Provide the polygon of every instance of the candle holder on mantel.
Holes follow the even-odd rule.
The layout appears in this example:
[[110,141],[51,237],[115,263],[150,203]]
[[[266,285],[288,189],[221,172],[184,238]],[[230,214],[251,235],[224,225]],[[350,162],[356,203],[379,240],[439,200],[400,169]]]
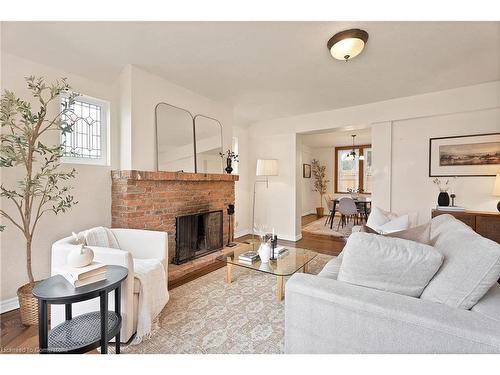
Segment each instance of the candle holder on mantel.
[[275,255],[275,249],[277,246],[277,242],[278,240],[277,235],[274,235],[271,240],[271,255],[270,260],[277,260],[277,257]]

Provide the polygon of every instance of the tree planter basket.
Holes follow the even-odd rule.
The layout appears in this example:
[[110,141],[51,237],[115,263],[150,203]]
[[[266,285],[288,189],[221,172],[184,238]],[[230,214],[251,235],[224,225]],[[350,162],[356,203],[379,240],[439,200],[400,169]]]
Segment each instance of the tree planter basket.
[[[38,325],[38,300],[33,296],[32,292],[33,288],[38,282],[34,284],[29,283],[22,286],[17,290],[17,294],[19,302],[21,319],[21,323],[26,326],[31,326]],[[50,309],[49,312],[50,315]]]

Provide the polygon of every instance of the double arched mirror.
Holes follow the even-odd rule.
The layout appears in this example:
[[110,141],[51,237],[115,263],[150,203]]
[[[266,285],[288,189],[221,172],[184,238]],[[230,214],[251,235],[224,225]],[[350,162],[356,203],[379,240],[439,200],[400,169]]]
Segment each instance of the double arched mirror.
[[156,151],[156,171],[164,171],[210,173],[223,173],[222,159],[220,155],[223,143],[222,134],[222,125],[218,120],[204,115],[198,115],[194,116],[187,110],[162,102],[155,107]]
[[222,173],[223,171],[222,159],[220,155],[222,152],[222,126],[218,120],[202,115],[195,115],[194,120],[195,148],[196,158],[196,169],[198,173]]

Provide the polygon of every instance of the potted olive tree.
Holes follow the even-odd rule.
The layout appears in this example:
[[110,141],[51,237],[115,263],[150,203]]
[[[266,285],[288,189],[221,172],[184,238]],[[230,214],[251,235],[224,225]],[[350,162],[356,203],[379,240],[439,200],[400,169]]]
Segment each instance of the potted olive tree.
[[[70,193],[71,187],[64,184],[75,177],[76,170],[62,171],[60,160],[64,153],[64,144],[46,145],[43,139],[47,132],[58,131],[64,134],[70,132],[77,119],[71,109],[77,94],[70,93],[70,87],[64,78],[51,84],[46,84],[43,78],[26,77],[27,86],[38,108],[32,108],[31,102],[20,99],[11,91],[6,90],[1,96],[0,105],[1,140],[0,153],[0,167],[22,169],[23,177],[11,186],[0,185],[0,196],[12,202],[12,211],[1,208],[0,213],[7,224],[19,229],[25,240],[26,269],[29,283],[20,287],[17,292],[20,308],[22,323],[26,325],[37,325],[37,301],[32,295],[32,289],[36,283],[32,270],[32,243],[34,234],[40,219],[48,212],[58,214],[66,211],[77,203]],[[54,116],[48,116],[50,106],[55,106],[61,94],[67,92],[68,96]],[[4,230],[6,226],[1,226],[0,230]]]
[[316,207],[317,217],[321,218],[324,215],[323,198],[327,191],[327,183],[330,181],[326,179],[326,166],[320,164],[319,160],[313,159],[311,163],[312,167],[312,171],[314,178],[314,191],[318,192],[320,196],[320,207]]

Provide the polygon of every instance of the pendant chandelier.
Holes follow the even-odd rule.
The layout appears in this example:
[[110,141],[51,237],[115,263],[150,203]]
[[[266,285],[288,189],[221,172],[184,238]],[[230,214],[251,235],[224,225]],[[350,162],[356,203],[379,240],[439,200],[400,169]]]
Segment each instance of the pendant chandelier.
[[[356,135],[351,135],[352,139],[352,151],[345,156],[345,160],[355,160],[357,155],[355,151],[355,139]],[[364,160],[364,155],[360,155],[358,159],[360,160]]]

